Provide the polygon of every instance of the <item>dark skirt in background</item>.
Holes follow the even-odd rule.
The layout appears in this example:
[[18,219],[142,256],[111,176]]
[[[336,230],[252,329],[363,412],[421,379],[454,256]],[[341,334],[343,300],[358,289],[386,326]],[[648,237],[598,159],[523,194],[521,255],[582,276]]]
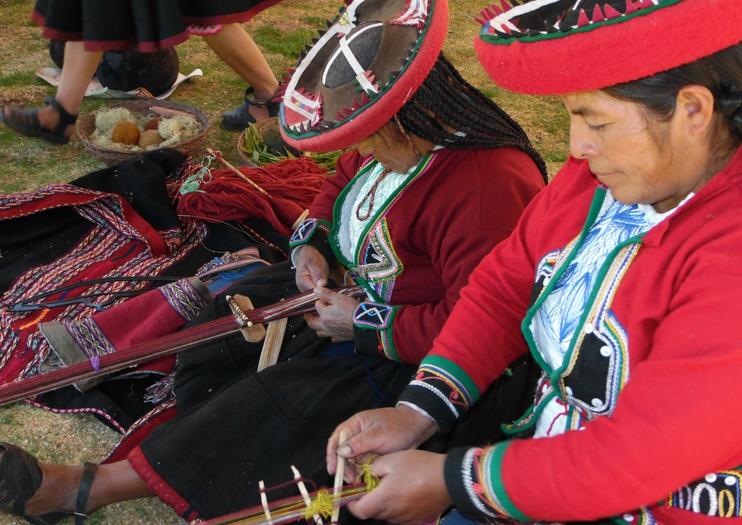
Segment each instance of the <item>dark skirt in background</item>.
[[189,26],[205,26],[247,21],[261,11],[281,0],[81,0],[37,0],[32,16],[34,21],[43,28],[44,36],[51,39],[69,41],[84,41],[88,51],[106,51],[134,49],[144,52],[152,52],[173,46],[186,40],[189,35]]
[[[333,344],[327,339],[318,338],[300,317],[289,322],[279,364],[258,373],[253,372],[258,361],[259,345],[248,344],[240,337],[232,337],[180,355],[175,388],[178,412],[175,418],[157,427],[127,458],[154,493],[187,519],[216,517],[259,504],[259,481],[263,479],[268,487],[293,479],[291,464],[319,486],[333,486],[325,468],[325,448],[328,437],[339,423],[361,410],[394,405],[398,396],[415,373],[416,367],[379,357],[354,354],[352,344]],[[465,444],[478,444],[503,439],[498,423],[515,419],[531,401],[535,379],[529,379],[528,366],[523,362],[513,367],[513,374],[499,382],[488,397],[472,412],[484,417],[469,418],[451,435],[438,437],[427,446],[435,451]],[[247,285],[239,290],[250,296],[256,306],[272,302],[294,290],[294,274],[285,263],[252,273]],[[203,314],[200,322],[227,314],[224,300],[216,300]],[[285,492],[269,494],[270,501],[297,494],[295,486],[289,486]]]

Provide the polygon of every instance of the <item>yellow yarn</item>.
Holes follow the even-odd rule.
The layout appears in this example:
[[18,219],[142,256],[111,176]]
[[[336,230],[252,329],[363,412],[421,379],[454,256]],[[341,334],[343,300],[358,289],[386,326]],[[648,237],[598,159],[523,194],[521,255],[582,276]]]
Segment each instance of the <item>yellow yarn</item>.
[[[304,512],[304,519],[308,521],[314,516],[318,515],[326,519],[332,517],[334,502],[334,496],[326,489],[320,489],[307,507]],[[378,486],[380,481],[378,477],[371,472],[371,467],[374,457],[369,457],[366,462],[359,464],[360,471],[359,476],[365,485],[365,492],[370,492]],[[346,495],[351,493],[351,488],[341,494]],[[363,491],[363,489],[356,488],[355,490]]]
[[370,492],[378,486],[380,481],[378,477],[374,475],[371,471],[372,464],[374,458],[370,457],[367,461],[359,465],[361,471],[360,476],[366,486],[366,490]]
[[304,514],[305,520],[310,520],[314,515],[318,515],[326,519],[331,517],[333,510],[333,496],[327,489],[322,489],[318,491],[316,496],[307,507]]

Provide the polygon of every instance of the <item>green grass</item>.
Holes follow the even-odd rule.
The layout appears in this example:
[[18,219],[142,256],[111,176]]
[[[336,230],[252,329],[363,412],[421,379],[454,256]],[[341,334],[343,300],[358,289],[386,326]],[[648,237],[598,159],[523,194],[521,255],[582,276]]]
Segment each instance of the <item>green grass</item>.
[[[451,3],[451,26],[445,52],[466,77],[518,120],[529,134],[553,174],[567,156],[568,118],[557,99],[519,96],[494,88],[477,61],[471,43],[478,29],[472,18],[487,4],[488,0],[459,0]],[[17,443],[39,454],[43,461],[77,462],[101,459],[116,442],[118,436],[89,416],[60,416],[19,405],[0,409],[0,439]],[[50,64],[46,43],[29,21],[34,0],[0,0],[0,104],[38,104],[55,90],[34,77],[36,69]],[[20,137],[0,124],[0,193],[26,191],[54,182],[68,181],[104,165],[99,160],[87,154],[81,143],[76,141],[63,148]],[[241,161],[236,149],[237,134],[222,131],[218,126],[219,114],[240,103],[245,84],[211,52],[202,39],[192,38],[178,48],[182,71],[189,72],[198,66],[204,70],[205,76],[179,89],[172,99],[198,107],[207,113],[211,123],[205,144],[218,149],[232,162]],[[279,79],[292,66],[297,55],[328,19],[336,14],[342,0],[292,0],[280,4],[262,13],[246,26],[261,47]],[[178,521],[174,514],[161,503],[151,499],[112,506],[93,515],[90,524],[173,524]],[[85,100],[82,112],[94,111],[106,102]],[[0,514],[0,525],[20,522]]]
[[[294,31],[285,32],[273,26],[260,26],[252,35],[257,44],[266,52],[271,53],[276,53],[292,59],[297,57],[311,39],[318,34],[316,30],[302,28]],[[320,25],[315,22],[311,25]]]

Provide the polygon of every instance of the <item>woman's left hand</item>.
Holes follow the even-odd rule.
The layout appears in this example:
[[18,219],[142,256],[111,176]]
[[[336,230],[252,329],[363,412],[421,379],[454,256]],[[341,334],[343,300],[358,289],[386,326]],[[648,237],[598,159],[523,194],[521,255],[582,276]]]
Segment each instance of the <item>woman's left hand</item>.
[[359,303],[356,299],[338,293],[323,287],[314,288],[318,298],[315,304],[316,314],[306,314],[305,319],[310,328],[316,331],[318,337],[329,337],[334,342],[339,342],[353,340],[353,315]]
[[405,525],[428,522],[432,522],[452,504],[445,485],[444,470],[445,455],[417,450],[406,450],[377,458],[372,465],[372,472],[381,479],[379,486],[360,499],[349,504],[348,509],[360,519],[376,519]]

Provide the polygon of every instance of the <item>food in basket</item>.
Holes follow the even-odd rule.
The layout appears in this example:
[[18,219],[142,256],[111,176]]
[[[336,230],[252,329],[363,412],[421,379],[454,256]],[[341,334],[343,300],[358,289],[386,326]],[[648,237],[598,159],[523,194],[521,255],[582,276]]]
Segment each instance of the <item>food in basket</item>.
[[102,148],[115,151],[130,152],[142,151],[171,146],[188,140],[198,135],[202,129],[195,117],[186,112],[154,107],[143,113],[133,112],[127,109],[119,107],[97,111],[95,118],[95,128],[89,139],[92,143]]
[[134,122],[127,120],[120,120],[114,127],[112,131],[111,138],[113,142],[125,145],[134,145],[139,143],[140,133],[138,126]]

